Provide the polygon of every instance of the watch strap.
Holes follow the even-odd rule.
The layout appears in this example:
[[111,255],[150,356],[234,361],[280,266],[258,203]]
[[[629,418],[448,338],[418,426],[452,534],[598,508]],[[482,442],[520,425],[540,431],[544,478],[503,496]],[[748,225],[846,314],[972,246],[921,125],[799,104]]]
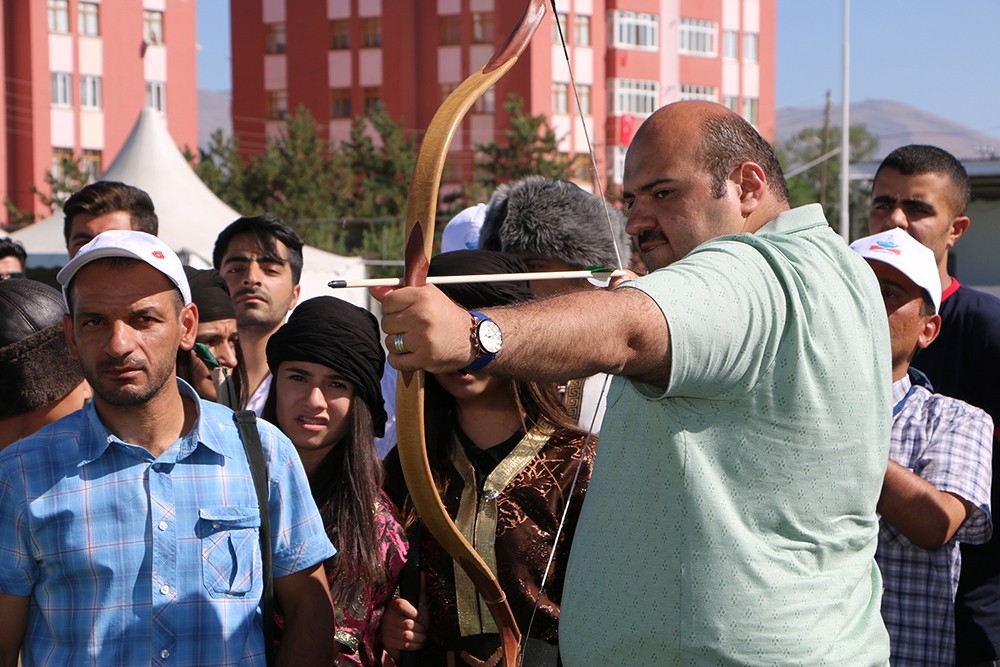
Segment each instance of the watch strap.
[[478,329],[481,321],[490,320],[490,318],[481,312],[469,310],[471,318],[470,335],[470,339],[472,346],[476,353],[476,358],[467,366],[460,371],[465,373],[479,371],[492,362],[496,355],[485,351],[479,343]]

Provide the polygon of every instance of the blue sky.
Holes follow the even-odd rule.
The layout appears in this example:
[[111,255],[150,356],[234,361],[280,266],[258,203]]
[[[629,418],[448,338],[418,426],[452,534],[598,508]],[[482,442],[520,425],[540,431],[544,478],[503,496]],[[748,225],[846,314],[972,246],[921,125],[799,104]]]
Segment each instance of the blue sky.
[[[1000,0],[852,0],[850,10],[851,100],[890,99],[929,111],[1000,138]],[[835,104],[841,101],[842,19],[843,0],[778,0],[777,103],[779,108],[795,106],[812,107],[823,105],[826,90],[830,90]],[[229,0],[198,0],[198,87],[208,90],[229,90]]]

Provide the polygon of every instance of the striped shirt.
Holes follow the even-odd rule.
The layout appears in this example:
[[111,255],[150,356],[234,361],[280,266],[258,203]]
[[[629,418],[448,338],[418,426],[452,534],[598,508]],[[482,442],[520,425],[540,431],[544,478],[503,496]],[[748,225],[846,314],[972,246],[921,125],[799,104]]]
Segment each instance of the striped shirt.
[[[229,408],[198,400],[191,387],[178,380],[181,393],[196,400],[198,415],[192,430],[157,458],[144,448],[118,439],[102,424],[92,404],[0,452],[0,593],[32,597],[22,653],[23,666],[42,665],[265,665],[260,605],[262,587],[258,505],[244,449]],[[268,464],[274,577],[282,577],[311,567],[335,553],[325,533],[296,451],[288,440],[266,421],[258,424]]]
[[956,399],[933,393],[922,387],[913,385],[907,376],[893,384],[893,401],[897,407],[891,431],[890,459],[912,471],[941,491],[953,493],[976,507],[950,541],[940,548],[928,550],[915,546],[885,519],[881,519],[876,560],[882,572],[884,589],[881,610],[890,638],[892,667],[954,665],[954,603],[960,572],[960,542],[975,544],[987,542],[992,533],[990,498],[993,423],[985,412]]

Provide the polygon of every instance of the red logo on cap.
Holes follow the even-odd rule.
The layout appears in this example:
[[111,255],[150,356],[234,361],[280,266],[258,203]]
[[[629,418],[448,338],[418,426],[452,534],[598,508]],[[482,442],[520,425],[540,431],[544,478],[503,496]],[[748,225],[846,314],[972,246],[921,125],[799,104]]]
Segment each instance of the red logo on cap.
[[161,253],[163,252],[156,250],[158,251],[153,251],[152,254],[153,256],[159,259],[164,259],[164,253]]

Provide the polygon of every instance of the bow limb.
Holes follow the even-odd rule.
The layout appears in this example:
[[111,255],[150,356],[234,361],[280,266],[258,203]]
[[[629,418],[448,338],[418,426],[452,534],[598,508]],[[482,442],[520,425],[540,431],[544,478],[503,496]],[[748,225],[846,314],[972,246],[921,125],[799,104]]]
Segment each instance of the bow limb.
[[[506,42],[481,69],[471,75],[447,97],[432,119],[418,153],[407,204],[406,238],[404,282],[408,287],[425,285],[433,243],[439,185],[449,147],[455,133],[471,106],[514,65],[533,35],[545,12],[545,0],[530,0],[520,22]],[[520,633],[503,591],[494,573],[462,535],[450,517],[435,486],[427,454],[424,427],[424,371],[398,374],[396,402],[398,449],[404,476],[414,507],[429,532],[468,575],[490,610],[501,636],[506,667],[514,667],[519,664]]]

